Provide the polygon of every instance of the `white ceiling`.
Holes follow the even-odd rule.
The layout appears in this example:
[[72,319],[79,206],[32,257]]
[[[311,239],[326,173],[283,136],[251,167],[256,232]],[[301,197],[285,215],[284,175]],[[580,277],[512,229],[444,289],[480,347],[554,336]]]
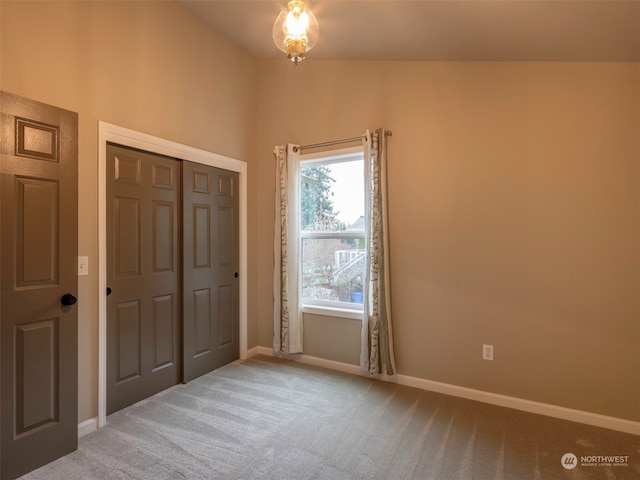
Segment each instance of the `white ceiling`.
[[[328,59],[489,61],[640,61],[640,0],[403,0],[317,0],[310,3],[320,25],[320,38],[316,47],[307,54],[309,58]],[[228,39],[259,59],[281,58],[284,54],[275,47],[271,38],[272,24],[287,0],[178,0],[187,8]]]

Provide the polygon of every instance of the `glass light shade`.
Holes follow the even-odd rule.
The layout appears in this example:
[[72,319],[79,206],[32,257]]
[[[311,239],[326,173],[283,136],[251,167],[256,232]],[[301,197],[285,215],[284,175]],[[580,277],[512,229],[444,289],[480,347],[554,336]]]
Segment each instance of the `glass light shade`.
[[292,0],[288,2],[287,8],[282,10],[274,24],[272,34],[274,42],[279,49],[287,54],[288,58],[297,65],[298,62],[305,58],[305,53],[315,46],[318,40],[319,34],[319,25],[317,20],[311,11],[302,0]]

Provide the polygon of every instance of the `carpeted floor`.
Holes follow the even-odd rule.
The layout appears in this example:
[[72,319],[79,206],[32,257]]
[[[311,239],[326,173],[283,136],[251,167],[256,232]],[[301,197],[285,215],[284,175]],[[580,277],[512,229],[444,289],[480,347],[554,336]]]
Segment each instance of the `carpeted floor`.
[[[107,426],[80,439],[78,451],[21,478],[25,480],[206,479],[435,479],[439,480],[490,479],[640,479],[640,437],[499,407],[267,357],[256,357],[226,366],[187,384],[175,387],[108,417]],[[582,456],[628,455],[627,466],[580,465]],[[564,453],[575,453],[578,467],[568,471],[560,464]]]

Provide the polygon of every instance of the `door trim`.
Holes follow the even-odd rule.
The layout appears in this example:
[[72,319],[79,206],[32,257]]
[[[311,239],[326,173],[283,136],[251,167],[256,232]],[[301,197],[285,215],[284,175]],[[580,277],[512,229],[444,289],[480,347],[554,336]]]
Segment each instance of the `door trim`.
[[107,287],[106,247],[106,143],[110,142],[151,152],[239,173],[239,253],[240,287],[239,324],[240,358],[244,360],[247,356],[247,166],[246,162],[174,142],[104,122],[99,121],[98,144],[98,312],[98,421],[98,429],[106,424],[106,400],[107,390],[106,375],[107,367],[106,346],[107,304],[105,292]]

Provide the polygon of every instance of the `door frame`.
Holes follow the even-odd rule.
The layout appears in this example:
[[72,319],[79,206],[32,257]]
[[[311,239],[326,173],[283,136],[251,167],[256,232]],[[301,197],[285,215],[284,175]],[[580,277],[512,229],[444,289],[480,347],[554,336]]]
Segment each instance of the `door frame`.
[[239,173],[239,261],[240,283],[239,327],[240,359],[247,358],[247,163],[243,161],[199,149],[104,122],[99,120],[98,128],[98,265],[98,429],[106,424],[106,408],[107,386],[106,378],[107,366],[106,330],[107,324],[107,301],[106,297],[107,279],[106,261],[107,257],[106,244],[106,144],[110,142],[184,160],[232,171]]

